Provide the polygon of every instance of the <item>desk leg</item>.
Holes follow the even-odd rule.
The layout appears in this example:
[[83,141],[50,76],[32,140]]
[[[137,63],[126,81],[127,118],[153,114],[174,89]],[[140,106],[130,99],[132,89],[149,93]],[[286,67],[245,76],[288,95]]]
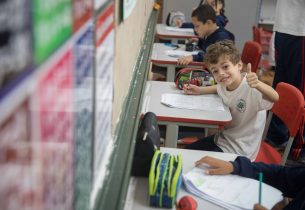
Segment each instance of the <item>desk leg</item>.
[[167,72],[166,81],[170,82],[174,82],[175,78],[175,66],[173,65],[171,65],[167,67]]
[[205,136],[206,138],[208,135],[208,128],[204,128]]
[[177,143],[178,135],[179,126],[175,125],[167,125],[166,130],[166,136],[165,143],[165,147],[170,147],[175,148],[177,147]]

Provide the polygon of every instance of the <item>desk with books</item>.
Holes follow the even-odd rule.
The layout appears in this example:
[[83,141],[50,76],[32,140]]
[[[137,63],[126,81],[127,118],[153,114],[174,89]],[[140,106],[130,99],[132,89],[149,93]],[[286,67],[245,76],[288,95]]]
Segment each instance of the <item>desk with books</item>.
[[[161,103],[162,94],[167,93],[182,94],[182,91],[176,88],[175,83],[171,82],[147,81],[146,86],[144,99],[142,107],[142,115],[149,111],[155,113],[158,119],[158,124],[162,125],[166,125],[166,132],[165,147],[177,147],[177,140],[178,136],[179,126],[199,127],[206,128],[216,128],[220,130],[224,128],[224,126],[230,123],[232,119],[232,117],[228,107],[224,105],[222,110],[199,110],[189,109],[173,108],[165,105]],[[209,96],[201,95],[199,96],[191,96],[194,97],[201,97],[205,98],[210,101]],[[214,97],[218,97],[216,94]]]
[[[183,196],[189,195],[196,201],[198,210],[204,209],[211,210],[221,210],[225,209],[236,210],[241,210],[252,209],[254,205],[259,202],[268,209],[271,209],[274,205],[283,200],[283,195],[281,191],[271,186],[254,179],[253,179],[231,174],[223,175],[206,175],[206,169],[210,169],[208,165],[201,165],[195,168],[195,162],[203,157],[208,156],[227,161],[234,161],[237,156],[236,154],[193,150],[169,148],[160,147],[160,149],[163,154],[167,153],[175,157],[180,156],[182,161],[182,171],[183,183],[177,194],[176,199],[177,203]],[[130,179],[128,191],[124,210],[140,210],[157,209],[149,205],[148,182],[148,178],[142,177],[131,177]],[[157,208],[161,210],[165,208]],[[176,209],[174,206],[172,209]]]
[[[126,198],[126,202],[124,210],[142,210],[157,209],[149,206],[148,191],[148,178],[140,177],[131,177],[129,184],[128,193]],[[225,153],[212,152],[191,150],[170,148],[166,148],[162,147],[161,152],[168,153],[174,155],[180,154],[182,157],[182,168],[184,174],[189,171],[194,167],[194,163],[198,160],[204,156],[208,155],[217,158],[229,161],[235,160],[236,156],[235,154]],[[183,184],[177,195],[177,200],[186,195],[190,195],[196,200],[198,205],[197,209],[199,210],[203,209],[212,210],[223,210],[224,208],[190,194],[190,193],[185,190]],[[158,208],[159,210],[164,209],[162,208]]]
[[175,71],[176,67],[186,67],[199,68],[203,68],[205,67],[204,62],[191,62],[189,65],[185,66],[179,66],[177,63],[178,58],[184,55],[198,54],[198,51],[194,52],[191,52],[185,51],[185,45],[179,45],[178,49],[176,46],[178,45],[173,45],[166,43],[154,43],[151,57],[151,61],[154,65],[162,67],[166,67],[166,80],[172,82],[174,81],[175,77]]
[[194,29],[186,28],[184,28],[170,27],[164,24],[157,24],[156,29],[156,36],[164,40],[169,40],[172,42],[170,43],[177,44],[178,42],[178,40],[185,40],[193,38],[197,38],[199,37],[194,34]]

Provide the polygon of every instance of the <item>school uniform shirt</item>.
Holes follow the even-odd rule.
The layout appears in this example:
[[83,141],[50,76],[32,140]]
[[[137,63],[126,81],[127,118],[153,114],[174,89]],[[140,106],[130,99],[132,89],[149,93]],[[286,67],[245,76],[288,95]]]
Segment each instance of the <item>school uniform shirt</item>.
[[233,170],[232,174],[234,174],[249,178],[255,179],[259,179],[258,173],[261,172],[263,173],[263,182],[276,188],[282,192],[284,197],[294,198],[283,210],[305,210],[305,166],[295,167],[286,167],[278,165],[273,164],[257,163],[251,163],[249,159],[240,156],[236,158],[236,160],[232,162],[234,170]]
[[218,94],[222,99],[224,103],[229,107],[232,117],[232,122],[227,126],[224,129],[220,134],[217,141],[215,142],[224,152],[233,153],[240,155],[245,156],[254,161],[258,153],[266,120],[266,110],[272,109],[273,103],[264,99],[261,92],[256,89],[249,86],[244,75],[241,83],[238,88],[232,91],[229,91],[224,87],[218,84],[217,89]]
[[218,29],[214,31],[214,32],[207,37],[203,39],[201,38],[199,39],[198,46],[198,47],[203,51],[195,55],[193,55],[193,61],[203,62],[203,57],[205,53],[208,46],[215,43],[219,41],[226,40],[230,40],[235,41],[235,38],[233,34],[224,28],[222,27],[218,27]]

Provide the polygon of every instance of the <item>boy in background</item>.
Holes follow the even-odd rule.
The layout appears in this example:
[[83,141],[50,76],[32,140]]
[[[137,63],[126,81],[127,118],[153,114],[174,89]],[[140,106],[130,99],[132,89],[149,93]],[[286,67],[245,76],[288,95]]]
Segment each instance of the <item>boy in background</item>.
[[234,41],[235,38],[233,34],[222,27],[216,26],[216,14],[214,10],[210,5],[204,4],[195,9],[192,14],[192,22],[194,26],[195,31],[198,35],[200,39],[198,44],[199,48],[204,51],[192,56],[185,56],[178,59],[178,65],[187,65],[193,61],[197,61],[202,62],[205,51],[208,46],[222,40],[230,40]]
[[186,147],[186,149],[204,150],[233,153],[247,157],[254,161],[259,150],[261,140],[266,120],[266,111],[272,108],[274,102],[278,100],[279,96],[277,92],[271,87],[264,83],[258,80],[257,75],[251,71],[251,65],[247,64],[247,74],[241,73],[243,65],[240,54],[232,41],[220,41],[209,46],[206,54],[204,58],[205,63],[210,72],[213,74],[214,78],[218,84],[213,86],[201,87],[193,85],[185,85],[183,90],[187,94],[199,95],[200,94],[217,94],[221,97],[223,101],[230,109],[232,117],[232,121],[218,136],[212,135],[191,144]]
[[[202,5],[203,4],[207,4],[213,7],[216,13],[216,22],[217,26],[221,27],[225,27],[226,26],[228,22],[228,18],[225,15],[225,8],[224,10],[225,5],[225,1],[223,0],[209,0],[207,1],[201,1],[198,7]],[[180,19],[179,18],[176,22],[176,26],[180,27],[181,28],[194,28],[194,25],[190,22],[184,22]]]

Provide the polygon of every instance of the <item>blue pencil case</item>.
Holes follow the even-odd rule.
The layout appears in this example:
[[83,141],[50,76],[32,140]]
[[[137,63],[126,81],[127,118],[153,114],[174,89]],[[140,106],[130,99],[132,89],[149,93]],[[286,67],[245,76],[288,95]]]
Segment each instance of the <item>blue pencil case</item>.
[[177,194],[181,186],[182,180],[182,160],[181,155],[174,156],[167,153],[163,153],[158,150],[156,150],[153,157],[150,170],[149,177],[149,194],[150,206],[168,208],[172,208],[175,204]]

